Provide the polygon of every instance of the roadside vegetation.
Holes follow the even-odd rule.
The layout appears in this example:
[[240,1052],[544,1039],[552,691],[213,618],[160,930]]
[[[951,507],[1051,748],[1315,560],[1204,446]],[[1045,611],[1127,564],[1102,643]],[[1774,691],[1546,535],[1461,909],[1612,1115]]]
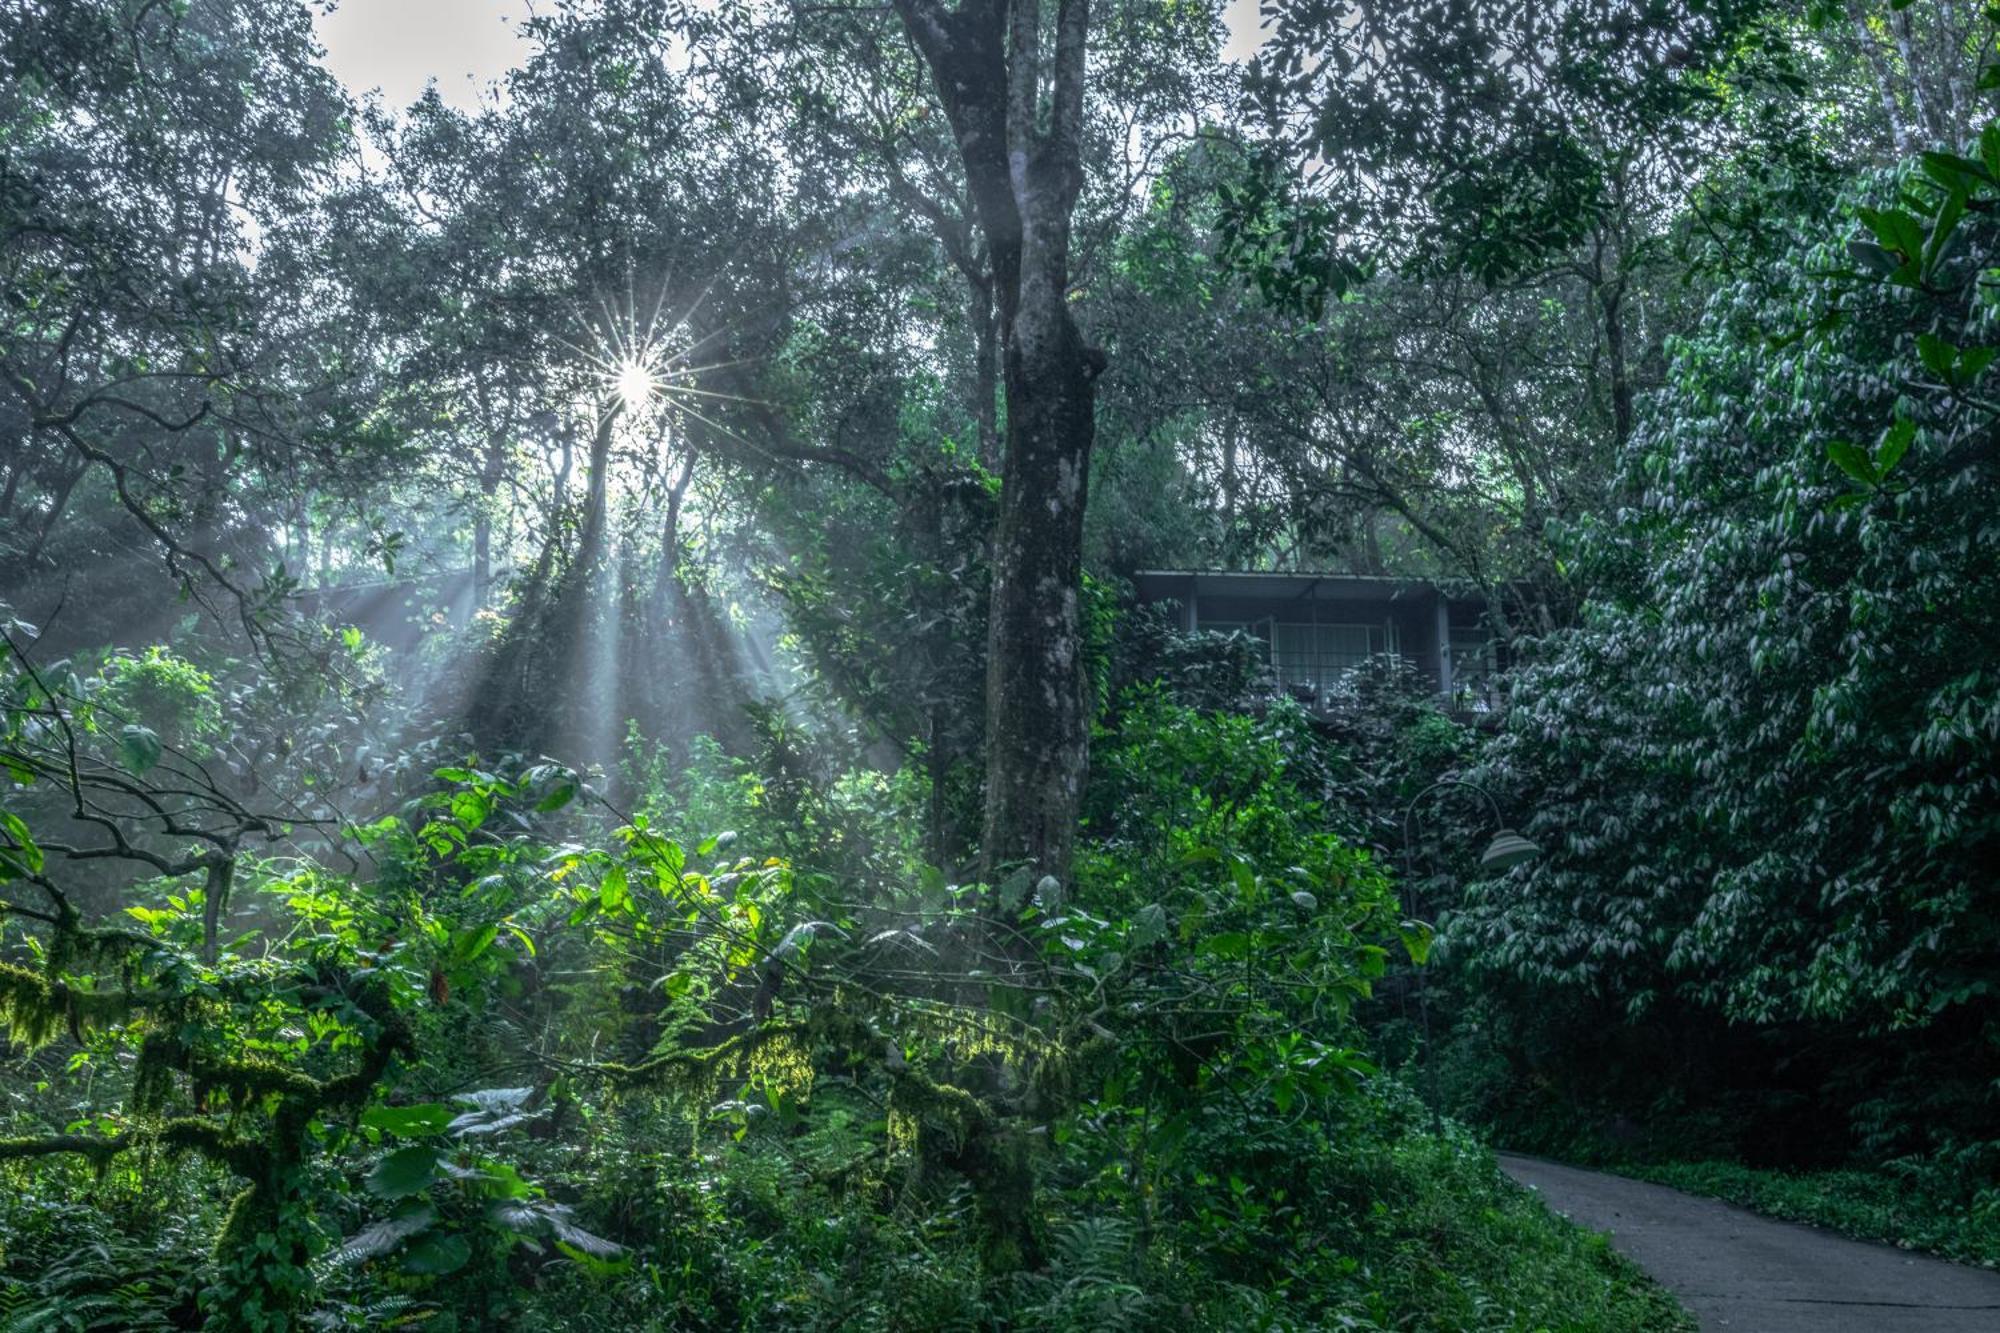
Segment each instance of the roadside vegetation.
[[1657,1164],[1613,1164],[1619,1173],[1722,1200],[1780,1219],[1821,1227],[1858,1239],[1878,1241],[1984,1267],[2000,1267],[2000,1233],[1989,1201],[1966,1195],[1962,1182],[1921,1164],[1905,1169],[1845,1170],[1794,1172],[1755,1169],[1728,1162],[1676,1162]]

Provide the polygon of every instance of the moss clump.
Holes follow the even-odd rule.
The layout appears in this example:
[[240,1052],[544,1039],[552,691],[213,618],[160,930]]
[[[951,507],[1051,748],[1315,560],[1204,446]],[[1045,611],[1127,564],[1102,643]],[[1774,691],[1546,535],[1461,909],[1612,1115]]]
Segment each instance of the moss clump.
[[174,1090],[174,1073],[186,1059],[185,1046],[165,1030],[154,1030],[146,1035],[142,1041],[134,1068],[130,1105],[139,1114],[154,1114],[166,1106]]
[[767,1047],[777,1044],[795,1047],[810,1037],[811,1023],[767,1022],[754,1029],[734,1035],[711,1047],[677,1047],[658,1053],[635,1065],[607,1061],[594,1066],[595,1072],[622,1088],[650,1088],[665,1095],[704,1100],[713,1097],[722,1077],[740,1077]]
[[[930,1079],[913,1071],[903,1070],[896,1075],[890,1092],[889,1107],[893,1111],[918,1125],[918,1145],[921,1152],[937,1145],[953,1155],[962,1151],[973,1135],[986,1125],[990,1117],[986,1106],[975,1096],[964,1089]],[[944,1135],[941,1145],[931,1136]]]
[[67,1007],[55,986],[42,974],[14,964],[0,962],[0,1025],[4,1025],[18,1042],[32,1051],[48,1044],[64,1027],[68,1019]]
[[240,1191],[233,1199],[213,1245],[213,1254],[218,1261],[224,1261],[240,1248],[251,1246],[264,1221],[264,1209],[259,1206],[259,1188],[253,1184]]

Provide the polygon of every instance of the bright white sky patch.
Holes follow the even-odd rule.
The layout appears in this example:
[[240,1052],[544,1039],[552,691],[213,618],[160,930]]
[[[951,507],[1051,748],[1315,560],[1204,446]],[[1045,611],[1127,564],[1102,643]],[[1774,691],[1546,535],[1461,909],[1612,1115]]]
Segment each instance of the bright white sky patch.
[[335,12],[316,18],[317,33],[327,52],[325,64],[357,97],[379,87],[391,107],[402,108],[416,100],[429,80],[436,79],[442,98],[463,108],[474,105],[487,84],[504,76],[528,52],[518,35],[518,23],[529,15],[531,0],[342,0]]
[[[527,53],[518,36],[518,23],[529,15],[533,0],[342,0],[336,11],[315,21],[328,67],[357,97],[379,87],[392,107],[402,108],[414,101],[433,78],[446,102],[465,108],[475,104],[486,85],[504,76]],[[1239,60],[1253,54],[1262,43],[1257,0],[1228,0],[1224,13],[1229,31],[1224,57]]]
[[1255,55],[1263,43],[1265,33],[1260,30],[1259,0],[1228,0],[1223,15],[1228,32],[1223,51],[1224,58],[1231,60],[1243,60]]

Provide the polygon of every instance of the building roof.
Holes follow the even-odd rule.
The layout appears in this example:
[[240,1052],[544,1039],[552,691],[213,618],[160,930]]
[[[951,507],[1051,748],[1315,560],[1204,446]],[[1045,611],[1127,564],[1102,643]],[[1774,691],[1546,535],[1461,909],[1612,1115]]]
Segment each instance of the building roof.
[[1321,572],[1187,570],[1139,570],[1132,577],[1143,599],[1152,600],[1180,597],[1193,593],[1215,597],[1269,599],[1293,597],[1312,600],[1428,598],[1442,596],[1454,601],[1476,599],[1450,593],[1429,580]]

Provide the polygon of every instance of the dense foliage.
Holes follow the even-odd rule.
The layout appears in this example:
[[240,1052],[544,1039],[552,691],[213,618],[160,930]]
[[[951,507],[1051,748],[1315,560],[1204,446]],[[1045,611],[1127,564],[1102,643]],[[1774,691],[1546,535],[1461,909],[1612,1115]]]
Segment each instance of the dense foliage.
[[1981,375],[1992,360],[1990,203],[2000,162],[2000,128],[1970,143],[1799,201],[1757,268],[1716,284],[1702,328],[1674,344],[1668,377],[1623,455],[1622,508],[1568,534],[1566,554],[1594,590],[1574,627],[1542,640],[1517,678],[1505,730],[1481,756],[1482,776],[1535,815],[1526,830],[1550,851],[1533,873],[1469,886],[1452,919],[1449,949],[1467,978],[1468,1058],[1507,1054],[1516,1074],[1481,1092],[1518,1135],[1606,1152],[1726,1152],[1768,1164],[1925,1159],[1944,1167],[1962,1203],[1991,1210],[1995,1172],[1992,858],[2000,713],[1992,675],[1994,420]]

